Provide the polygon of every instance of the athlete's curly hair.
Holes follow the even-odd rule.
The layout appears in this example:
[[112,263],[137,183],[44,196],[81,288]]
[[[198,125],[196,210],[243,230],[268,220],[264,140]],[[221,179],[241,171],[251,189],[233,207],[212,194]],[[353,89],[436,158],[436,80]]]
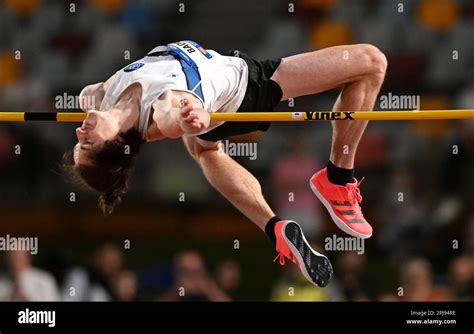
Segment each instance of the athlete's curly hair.
[[140,132],[136,129],[132,129],[125,132],[120,132],[114,140],[107,141],[100,147],[93,150],[89,153],[88,157],[91,162],[91,165],[76,164],[74,160],[74,150],[70,150],[64,153],[63,158],[63,168],[72,178],[75,182],[84,187],[99,193],[99,205],[104,215],[108,215],[112,213],[115,207],[120,204],[122,195],[126,193],[128,189],[128,178],[137,156],[144,141]]

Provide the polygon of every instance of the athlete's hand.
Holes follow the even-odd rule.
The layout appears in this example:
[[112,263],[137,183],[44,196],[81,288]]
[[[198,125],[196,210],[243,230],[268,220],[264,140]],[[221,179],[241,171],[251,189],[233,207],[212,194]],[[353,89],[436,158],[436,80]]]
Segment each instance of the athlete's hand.
[[202,109],[198,108],[194,108],[187,99],[181,100],[180,117],[180,125],[184,132],[193,134],[199,132],[203,129],[207,128],[210,123],[210,114],[206,111]]

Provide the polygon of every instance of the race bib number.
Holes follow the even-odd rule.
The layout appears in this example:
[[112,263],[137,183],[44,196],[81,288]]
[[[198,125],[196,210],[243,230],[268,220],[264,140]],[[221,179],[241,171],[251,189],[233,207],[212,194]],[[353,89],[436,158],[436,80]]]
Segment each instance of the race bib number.
[[182,58],[189,65],[198,67],[208,60],[214,57],[196,42],[185,40],[187,41],[182,41],[168,44],[169,51],[176,54]]

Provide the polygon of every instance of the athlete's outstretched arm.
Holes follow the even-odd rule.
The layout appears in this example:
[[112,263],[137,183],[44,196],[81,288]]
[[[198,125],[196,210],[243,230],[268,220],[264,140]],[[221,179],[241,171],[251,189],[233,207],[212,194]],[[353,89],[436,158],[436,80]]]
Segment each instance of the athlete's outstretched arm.
[[192,157],[196,160],[210,184],[217,190],[248,218],[263,230],[267,222],[275,215],[264,198],[259,182],[253,175],[234,160],[223,152],[219,151],[219,143],[210,142],[204,141],[196,137],[187,136],[183,136],[184,143]]

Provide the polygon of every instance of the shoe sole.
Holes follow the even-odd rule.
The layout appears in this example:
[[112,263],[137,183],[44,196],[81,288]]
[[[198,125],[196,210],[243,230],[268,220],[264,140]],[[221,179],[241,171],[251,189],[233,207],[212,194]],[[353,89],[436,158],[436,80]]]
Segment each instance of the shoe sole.
[[313,192],[326,208],[334,222],[338,227],[340,229],[346,233],[354,237],[363,239],[367,239],[371,237],[372,233],[370,235],[364,234],[358,232],[353,230],[336,215],[330,204],[318,190],[311,180],[310,178],[309,184]]
[[[332,265],[327,257],[313,250],[309,245],[304,235],[300,226],[295,221],[287,221],[282,228],[282,234],[288,246],[297,260],[301,271],[307,280],[319,287],[325,287],[329,282],[333,273]],[[303,259],[309,258],[310,265]]]

